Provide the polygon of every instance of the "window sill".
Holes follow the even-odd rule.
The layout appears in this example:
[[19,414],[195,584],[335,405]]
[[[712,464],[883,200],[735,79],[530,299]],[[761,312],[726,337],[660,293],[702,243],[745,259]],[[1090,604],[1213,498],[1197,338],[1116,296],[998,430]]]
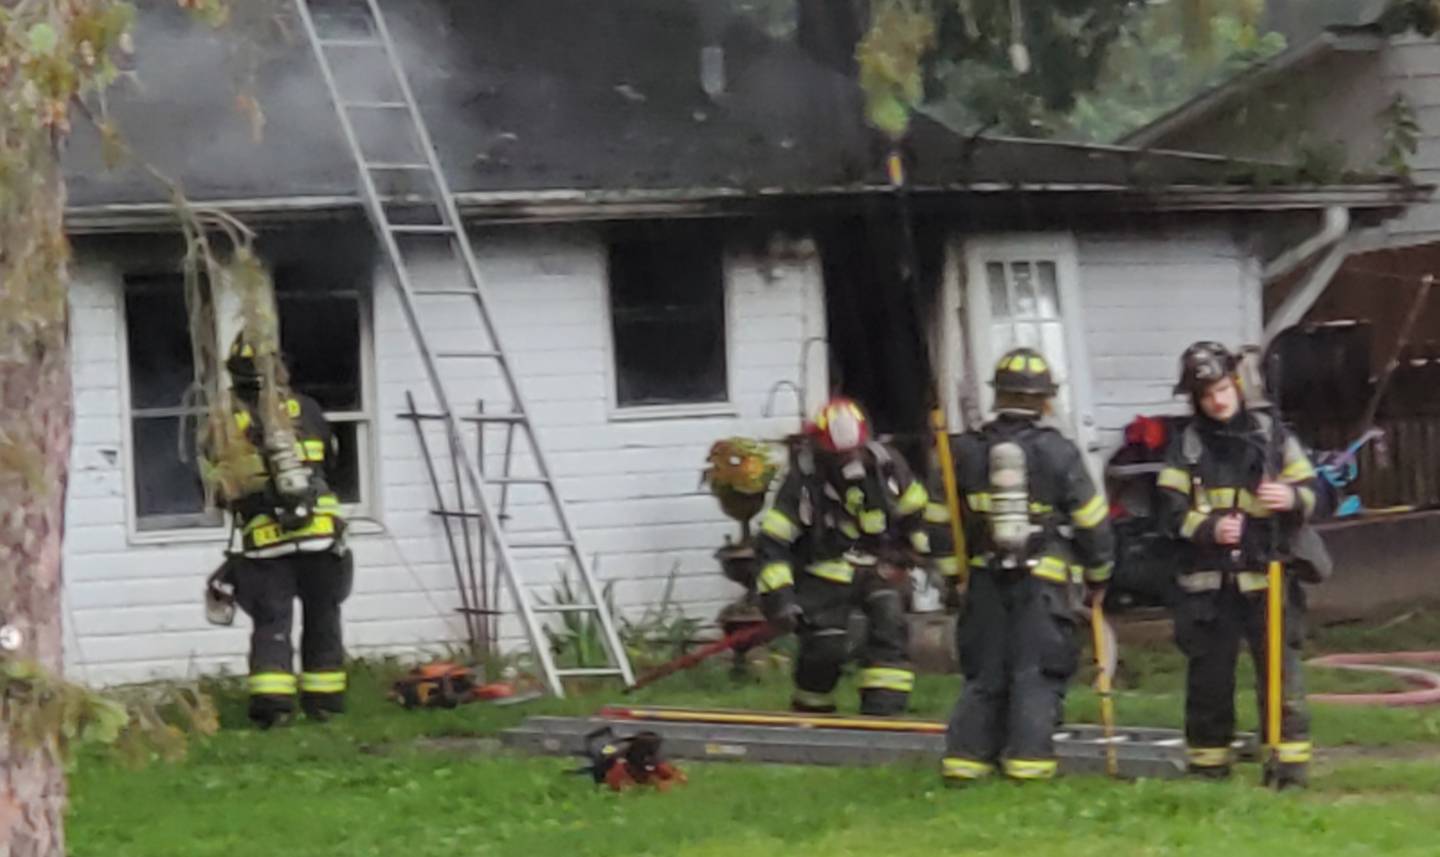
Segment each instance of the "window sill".
[[610,422],[630,422],[689,419],[698,418],[734,418],[739,416],[738,409],[731,403],[724,402],[706,404],[680,405],[641,406],[611,409]]

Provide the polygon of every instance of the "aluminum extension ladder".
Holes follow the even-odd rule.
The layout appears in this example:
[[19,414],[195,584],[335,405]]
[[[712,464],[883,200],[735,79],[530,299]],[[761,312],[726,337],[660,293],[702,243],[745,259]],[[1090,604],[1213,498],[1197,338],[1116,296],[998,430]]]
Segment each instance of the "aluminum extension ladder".
[[[439,412],[411,416],[443,425],[459,482],[455,487],[460,511],[434,509],[447,522],[458,516],[463,527],[475,522],[492,547],[498,574],[505,582],[550,692],[563,697],[565,678],[611,676],[633,685],[633,671],[592,571],[579,548],[575,530],[544,457],[513,368],[502,345],[468,235],[378,0],[296,0],[300,16],[358,170],[364,205],[392,269],[404,313],[422,359]],[[486,424],[506,425],[528,443],[535,475],[486,478],[479,462],[468,452],[462,427],[469,423],[483,434]],[[558,667],[549,647],[543,617],[561,613],[581,615],[598,624],[607,662],[602,666]],[[453,409],[445,369],[451,366],[494,366],[509,398],[510,410],[460,418]],[[487,487],[505,491],[522,485],[542,490],[557,536],[527,541],[507,531]],[[536,604],[521,576],[517,556],[542,558],[558,555],[579,573],[579,604]],[[434,315],[460,300],[478,315],[484,345],[460,350],[432,348]],[[417,252],[446,245],[459,285],[416,287],[406,250]],[[399,128],[409,129],[406,153],[396,154],[394,145]]]

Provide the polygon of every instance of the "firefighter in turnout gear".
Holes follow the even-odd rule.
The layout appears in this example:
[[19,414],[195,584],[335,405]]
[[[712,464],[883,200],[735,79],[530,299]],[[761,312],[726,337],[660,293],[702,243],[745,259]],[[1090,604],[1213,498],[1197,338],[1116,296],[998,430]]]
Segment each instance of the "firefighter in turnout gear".
[[[1191,772],[1217,778],[1229,776],[1235,725],[1235,671],[1242,640],[1248,645],[1255,667],[1262,724],[1266,721],[1266,568],[1270,560],[1284,555],[1292,537],[1315,510],[1317,474],[1299,442],[1270,414],[1247,407],[1235,356],[1219,343],[1197,342],[1184,353],[1176,393],[1189,395],[1195,414],[1189,426],[1172,442],[1158,480],[1163,499],[1162,524],[1169,533],[1191,544],[1192,561],[1178,571],[1180,598],[1175,611],[1175,641],[1188,660],[1185,728]],[[1303,636],[1303,592],[1291,573],[1286,575],[1281,741],[1267,779],[1278,786],[1303,785],[1311,753],[1300,666],[1300,649]]]
[[[340,607],[352,589],[353,559],[346,546],[338,499],[328,486],[327,469],[334,464],[335,442],[319,404],[303,395],[281,391],[278,401],[289,417],[294,432],[267,424],[262,403],[263,378],[254,349],[241,335],[233,343],[226,366],[231,376],[235,409],[232,416],[240,438],[242,467],[238,496],[220,498],[231,515],[239,545],[233,543],[223,575],[235,591],[235,600],[254,622],[249,659],[250,719],[265,729],[293,715],[297,694],[306,715],[319,721],[343,710],[346,684]],[[300,676],[295,676],[291,635],[295,598],[304,607]]]
[[[1041,423],[1057,390],[1046,359],[1034,350],[1021,348],[1002,356],[994,375],[996,419],[953,439],[955,474],[963,509],[964,534],[969,552],[968,589],[960,595],[960,575],[952,576],[953,603],[961,605],[956,644],[966,684],[949,722],[942,774],[947,783],[960,784],[985,778],[999,771],[1016,780],[1048,780],[1058,769],[1052,737],[1060,717],[1066,685],[1078,667],[1078,582],[1084,580],[1087,604],[1102,597],[1113,566],[1114,542],[1105,498],[1094,486],[1077,447],[1058,431]],[[932,532],[937,556],[953,553],[948,528],[937,525]]]
[[756,546],[761,565],[758,587],[765,616],[778,628],[797,631],[799,643],[792,708],[806,712],[833,712],[836,708],[833,693],[848,655],[847,634],[853,610],[862,610],[868,622],[860,676],[861,714],[888,716],[905,712],[914,681],[908,648],[908,628],[900,587],[911,563],[930,552],[924,517],[929,493],[898,454],[870,438],[869,422],[859,405],[848,399],[835,399],[824,407],[795,451],[791,467],[763,520]]

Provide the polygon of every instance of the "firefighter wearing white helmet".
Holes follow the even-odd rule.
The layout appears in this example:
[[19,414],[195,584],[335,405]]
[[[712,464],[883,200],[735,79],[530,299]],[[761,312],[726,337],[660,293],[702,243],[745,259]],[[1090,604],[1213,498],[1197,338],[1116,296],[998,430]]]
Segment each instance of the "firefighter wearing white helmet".
[[[1102,598],[1113,565],[1114,541],[1105,498],[1094,486],[1077,447],[1057,430],[1041,423],[1057,390],[1047,360],[1035,350],[1022,348],[1006,353],[997,365],[994,378],[996,419],[953,439],[956,481],[961,495],[966,541],[970,553],[967,590],[957,626],[958,652],[966,684],[949,722],[942,774],[948,784],[961,784],[1002,772],[1012,779],[1035,780],[1052,778],[1057,768],[1052,737],[1067,684],[1078,661],[1076,584],[1083,579],[1088,604]],[[947,528],[932,531],[937,556],[952,552]]]
[[868,619],[860,675],[861,713],[890,716],[905,712],[914,680],[908,652],[908,629],[899,586],[909,567],[930,551],[924,522],[929,493],[898,454],[871,438],[870,424],[859,404],[844,398],[833,400],[822,409],[793,451],[791,466],[762,522],[757,548],[762,567],[758,586],[765,615],[778,628],[797,631],[799,642],[792,707],[799,712],[834,712],[834,691],[848,653],[847,634],[853,612],[860,609]]

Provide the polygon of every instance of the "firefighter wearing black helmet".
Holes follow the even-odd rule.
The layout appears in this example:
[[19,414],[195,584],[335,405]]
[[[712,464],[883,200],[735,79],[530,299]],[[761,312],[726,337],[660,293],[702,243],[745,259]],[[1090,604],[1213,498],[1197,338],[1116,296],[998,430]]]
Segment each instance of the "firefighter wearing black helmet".
[[[1172,442],[1160,481],[1163,526],[1173,535],[1191,544],[1193,559],[1176,577],[1182,594],[1176,607],[1175,642],[1187,657],[1186,730],[1190,770],[1198,776],[1228,777],[1235,729],[1235,671],[1242,640],[1249,648],[1255,667],[1262,724],[1266,702],[1266,566],[1286,553],[1289,541],[1315,509],[1315,470],[1298,441],[1270,414],[1247,406],[1235,356],[1219,342],[1195,342],[1182,356],[1176,394],[1188,395],[1195,413],[1189,426]],[[1303,594],[1295,580],[1287,580],[1286,634],[1282,668],[1284,701],[1281,722],[1281,744],[1265,778],[1275,786],[1303,785],[1311,752],[1300,670]]]
[[[318,403],[305,395],[281,389],[266,397],[266,380],[255,347],[241,335],[236,337],[225,365],[232,378],[233,420],[239,450],[230,450],[226,461],[241,472],[231,474],[232,495],[219,498],[234,522],[232,545],[220,577],[234,588],[234,599],[253,621],[249,666],[249,717],[265,729],[292,716],[297,696],[307,716],[321,721],[343,710],[346,682],[341,626],[341,604],[349,594],[353,578],[353,559],[344,542],[344,525],[336,495],[330,490],[328,469],[335,463],[335,441]],[[291,631],[296,597],[304,607],[300,676],[295,675]],[[284,418],[266,416],[271,410],[284,412]]]
[[[1036,780],[1052,778],[1057,768],[1052,737],[1067,683],[1078,665],[1077,590],[1083,581],[1087,603],[1102,596],[1113,565],[1114,542],[1105,499],[1095,487],[1077,446],[1043,422],[1057,389],[1047,360],[1033,349],[1021,348],[1005,354],[995,368],[995,420],[954,439],[956,478],[961,496],[970,567],[957,630],[958,651],[966,684],[949,723],[942,774],[947,782],[956,784],[988,777],[999,770],[1012,779]],[[937,557],[952,552],[948,530],[939,526],[930,533]]]

